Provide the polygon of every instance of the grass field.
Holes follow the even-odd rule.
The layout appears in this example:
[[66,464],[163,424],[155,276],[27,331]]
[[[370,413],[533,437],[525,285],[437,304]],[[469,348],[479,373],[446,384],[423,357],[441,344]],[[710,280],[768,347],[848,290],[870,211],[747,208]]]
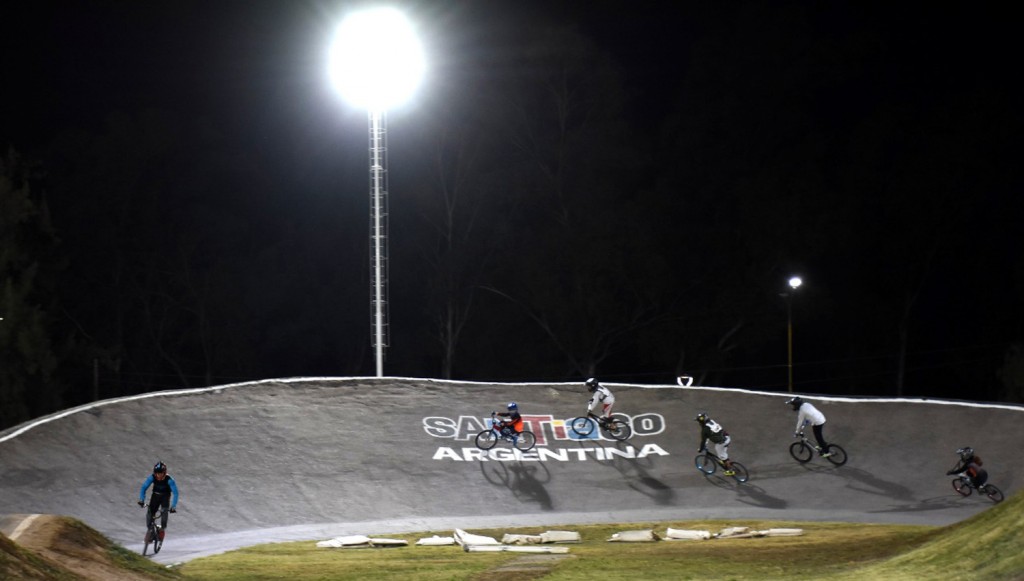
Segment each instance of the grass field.
[[[880,526],[816,523],[808,525],[778,522],[703,521],[680,523],[636,523],[625,526],[571,526],[550,528],[578,531],[584,542],[568,545],[571,555],[566,558],[539,557],[522,553],[465,553],[461,547],[411,547],[383,549],[318,549],[312,541],[260,546],[186,563],[181,571],[188,579],[219,580],[290,579],[300,581],[319,579],[378,580],[420,579],[424,580],[483,579],[497,577],[497,570],[517,561],[524,564],[515,571],[515,579],[588,580],[596,576],[629,579],[716,579],[819,578],[858,565],[864,565],[916,548],[936,533],[934,527]],[[667,541],[648,543],[612,543],[606,541],[614,532],[652,528],[663,533],[667,525],[674,528],[705,529],[715,532],[726,526],[779,527],[804,526],[806,536],[699,541]],[[505,533],[537,534],[536,528],[470,531],[499,538]],[[412,544],[423,535],[389,535],[389,538],[405,538]]]
[[[409,540],[410,547],[382,549],[324,549],[309,541],[259,546],[188,562],[179,571],[185,579],[211,581],[288,579],[292,581],[333,580],[484,580],[510,576],[518,581],[541,579],[555,581],[590,580],[598,577],[637,580],[748,580],[781,579],[895,580],[946,579],[991,580],[1024,579],[1024,497],[1019,494],[1000,505],[960,523],[946,527],[767,521],[699,521],[548,527],[544,530],[572,530],[580,533],[584,542],[569,545],[569,556],[534,555],[519,553],[466,553],[459,547],[412,547],[417,539],[434,534],[451,535],[451,531],[382,536]],[[804,536],[639,543],[606,542],[614,532],[649,529],[664,533],[666,527],[718,531],[727,526],[748,526],[757,530],[775,527],[804,528]],[[468,531],[498,538],[505,533],[536,534],[543,530],[509,528]]]

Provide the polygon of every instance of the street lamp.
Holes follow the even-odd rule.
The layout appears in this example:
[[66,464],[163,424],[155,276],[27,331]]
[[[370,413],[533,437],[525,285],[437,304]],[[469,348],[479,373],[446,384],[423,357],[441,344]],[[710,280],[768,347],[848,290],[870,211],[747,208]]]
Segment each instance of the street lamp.
[[792,340],[793,336],[792,327],[792,298],[796,291],[802,284],[802,278],[794,276],[789,279],[788,283],[792,290],[785,293],[780,293],[782,297],[786,298],[787,308],[787,337],[788,357],[787,361],[788,377],[788,391],[793,392],[793,345]]
[[383,377],[384,348],[389,344],[386,336],[387,278],[387,180],[386,111],[402,103],[412,95],[424,77],[425,63],[419,42],[410,23],[401,12],[390,8],[378,8],[353,13],[344,19],[337,30],[329,55],[329,72],[332,83],[341,96],[352,105],[368,110],[369,120],[370,153],[371,245],[371,323],[373,331],[372,344],[375,351],[377,377]]

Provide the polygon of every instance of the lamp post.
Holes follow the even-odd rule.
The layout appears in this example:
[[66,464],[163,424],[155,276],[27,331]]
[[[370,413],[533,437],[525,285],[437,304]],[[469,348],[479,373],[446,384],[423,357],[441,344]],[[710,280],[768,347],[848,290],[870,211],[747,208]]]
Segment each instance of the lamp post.
[[425,65],[422,49],[411,25],[401,12],[390,8],[378,8],[353,13],[344,19],[337,31],[331,47],[329,72],[332,83],[344,99],[353,105],[368,110],[370,143],[369,152],[371,219],[370,233],[371,251],[371,311],[372,343],[375,353],[377,378],[383,376],[384,349],[387,345],[387,180],[386,111],[400,104],[412,95],[424,77]]
[[787,360],[788,380],[788,391],[793,393],[793,351],[792,310],[792,298],[796,291],[802,284],[802,278],[794,276],[789,279],[788,283],[791,288],[789,292],[780,294],[786,299],[787,307],[787,346],[788,356]]

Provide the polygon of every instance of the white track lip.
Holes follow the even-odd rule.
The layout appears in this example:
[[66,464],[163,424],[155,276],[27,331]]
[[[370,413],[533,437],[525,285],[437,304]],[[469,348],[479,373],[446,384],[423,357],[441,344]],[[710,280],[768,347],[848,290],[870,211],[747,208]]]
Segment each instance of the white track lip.
[[12,541],[16,541],[31,525],[34,520],[41,516],[40,514],[32,514],[23,519],[8,538]]
[[[290,378],[269,379],[221,385],[208,387],[161,391],[98,401],[62,411],[52,415],[28,422],[5,436],[0,437],[0,445],[36,427],[81,412],[123,402],[160,397],[171,397],[255,386],[271,383],[290,383],[316,381],[351,381],[355,380],[422,381],[446,384],[466,384],[520,386],[555,385],[575,385],[579,382],[523,382],[513,383],[449,380],[425,378],[390,377],[294,377]],[[610,386],[652,389],[695,390],[740,393],[778,397],[790,397],[800,395],[821,401],[860,403],[911,403],[958,406],[987,409],[1000,409],[1024,412],[1024,406],[1003,404],[985,403],[923,398],[891,398],[818,396],[811,394],[784,393],[723,387],[683,386],[677,384],[653,385],[614,383],[608,382]]]

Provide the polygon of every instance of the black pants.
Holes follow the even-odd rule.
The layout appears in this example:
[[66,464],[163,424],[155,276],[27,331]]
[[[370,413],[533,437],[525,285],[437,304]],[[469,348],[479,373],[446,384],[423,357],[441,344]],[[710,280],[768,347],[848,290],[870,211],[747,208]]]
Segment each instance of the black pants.
[[813,425],[812,429],[816,440],[819,446],[823,452],[827,451],[827,444],[824,439],[823,434],[823,424],[819,425]]
[[161,528],[166,530],[169,516],[167,511],[169,507],[170,501],[169,495],[162,496],[152,495],[147,509],[146,522],[146,527],[148,528],[155,514],[160,507],[164,509],[161,519]]
[[979,487],[983,485],[987,482],[987,471],[982,468],[978,468],[975,475],[970,479],[975,487]]

